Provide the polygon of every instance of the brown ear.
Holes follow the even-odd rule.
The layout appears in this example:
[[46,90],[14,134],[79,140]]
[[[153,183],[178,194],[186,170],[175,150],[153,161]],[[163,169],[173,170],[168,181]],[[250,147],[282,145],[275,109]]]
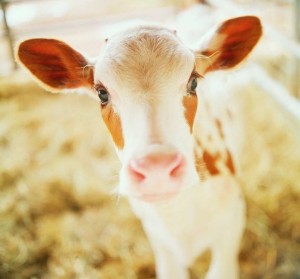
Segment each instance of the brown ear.
[[83,87],[91,87],[93,83],[93,70],[84,57],[84,56],[66,44],[60,41],[52,39],[32,39],[24,41],[20,44],[17,50],[17,58],[33,75],[45,85],[45,87],[51,91],[62,91],[65,89],[73,89]]
[[252,16],[245,16],[227,20],[218,28],[214,32],[211,36],[211,33],[202,44],[201,48],[196,51],[197,60],[196,58],[197,71],[199,67],[199,73],[203,74],[210,71],[232,68],[242,61],[252,50],[258,41],[262,34],[262,28],[259,18]]

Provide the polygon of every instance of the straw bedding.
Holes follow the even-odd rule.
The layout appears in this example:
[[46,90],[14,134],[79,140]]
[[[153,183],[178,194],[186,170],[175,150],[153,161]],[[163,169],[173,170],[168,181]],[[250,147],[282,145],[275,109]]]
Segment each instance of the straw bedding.
[[[98,103],[84,96],[47,94],[33,84],[25,82],[1,81],[0,92],[0,267],[0,278],[6,279],[31,278],[99,278],[110,279],[123,278],[132,279],[155,278],[154,262],[150,247],[145,237],[139,222],[133,215],[125,199],[116,197],[112,193],[117,184],[119,164],[107,132],[100,118]],[[300,121],[294,119],[282,112],[277,104],[257,88],[249,86],[241,92],[233,92],[232,97],[235,101],[235,106],[241,116],[240,123],[243,130],[242,144],[239,151],[241,163],[241,179],[248,206],[248,221],[240,256],[242,279],[258,278],[273,279],[278,278],[295,279],[300,277]],[[207,268],[209,255],[198,259],[191,272],[193,278],[201,278]]]

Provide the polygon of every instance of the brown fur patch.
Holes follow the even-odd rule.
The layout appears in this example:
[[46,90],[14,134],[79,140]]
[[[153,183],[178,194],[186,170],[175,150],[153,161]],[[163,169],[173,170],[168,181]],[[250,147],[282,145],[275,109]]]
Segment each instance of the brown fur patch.
[[110,132],[112,137],[115,144],[119,149],[123,149],[124,145],[124,142],[122,130],[121,121],[119,117],[114,111],[111,105],[109,104],[101,107],[101,113],[104,121],[107,127]]
[[216,164],[219,159],[220,159],[220,155],[219,154],[213,155],[208,152],[209,151],[204,150],[203,153],[203,159],[206,165],[208,171],[210,175],[216,175],[220,174],[220,172],[217,167]]
[[190,130],[192,133],[194,121],[197,109],[197,96],[191,95],[188,96],[185,96],[183,99],[183,104],[185,108],[185,117],[187,121],[190,128]]
[[[224,22],[221,27],[217,31],[217,36],[219,36],[221,41],[210,49],[210,48],[201,52],[201,54],[211,58],[208,67],[204,70],[207,72],[222,69],[226,69],[231,68],[235,66],[241,62],[251,51],[254,47],[258,41],[262,34],[262,27],[260,22],[258,18],[251,16],[240,17],[231,19]],[[220,38],[224,35],[224,39]],[[217,37],[213,38],[216,39]]]
[[64,89],[70,89],[82,87],[91,87],[93,83],[93,71],[92,67],[89,67],[87,62],[83,56],[66,44],[60,41],[52,39],[31,39],[20,43],[18,51],[18,58],[29,70],[32,74],[45,84],[51,88],[59,90]]
[[227,149],[226,154],[227,156],[226,161],[226,165],[232,174],[235,174],[236,173],[235,168],[231,154]]
[[[194,152],[195,158],[195,164],[197,171],[200,176],[200,177],[205,178],[204,176],[205,176],[203,172],[205,169],[209,172],[207,173],[212,176],[220,174],[220,172],[218,168],[217,169],[217,164],[218,160],[221,160],[221,155],[218,153],[214,155],[210,153],[206,150],[204,150],[203,153],[202,157],[198,155],[196,151]],[[226,160],[227,161],[223,162],[230,172],[233,176],[236,172],[235,166],[233,160],[231,153],[227,150],[226,151]],[[200,147],[201,147],[201,142],[197,140],[196,144]]]

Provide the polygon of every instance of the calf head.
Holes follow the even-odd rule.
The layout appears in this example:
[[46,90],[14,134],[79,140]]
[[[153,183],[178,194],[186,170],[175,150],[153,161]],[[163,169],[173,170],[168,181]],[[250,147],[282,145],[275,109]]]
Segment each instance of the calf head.
[[100,99],[102,117],[112,137],[122,164],[119,192],[146,201],[154,201],[168,199],[178,194],[183,187],[194,184],[198,179],[193,151],[193,131],[194,121],[197,110],[197,98],[196,87],[202,76],[211,71],[230,68],[242,61],[253,48],[261,35],[261,25],[256,17],[247,16],[228,20],[205,36],[199,45],[199,49],[191,50],[182,43],[173,31],[155,26],[142,26],[128,29],[108,39],[98,58],[92,61],[61,41],[50,39],[31,39],[21,43],[17,51],[18,60],[37,78],[46,89],[55,92],[67,92],[85,88],[94,96]]

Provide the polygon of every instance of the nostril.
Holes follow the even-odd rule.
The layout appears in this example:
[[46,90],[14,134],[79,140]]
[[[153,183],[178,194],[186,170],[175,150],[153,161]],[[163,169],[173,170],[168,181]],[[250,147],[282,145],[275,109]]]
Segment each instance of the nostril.
[[176,159],[176,161],[174,161],[174,163],[173,167],[170,172],[170,176],[172,177],[176,177],[181,175],[184,168],[185,163],[184,162],[183,156],[179,155],[178,155]]
[[132,160],[129,164],[128,169],[131,176],[138,182],[139,182],[143,181],[146,177],[137,167],[135,163],[135,160]]

